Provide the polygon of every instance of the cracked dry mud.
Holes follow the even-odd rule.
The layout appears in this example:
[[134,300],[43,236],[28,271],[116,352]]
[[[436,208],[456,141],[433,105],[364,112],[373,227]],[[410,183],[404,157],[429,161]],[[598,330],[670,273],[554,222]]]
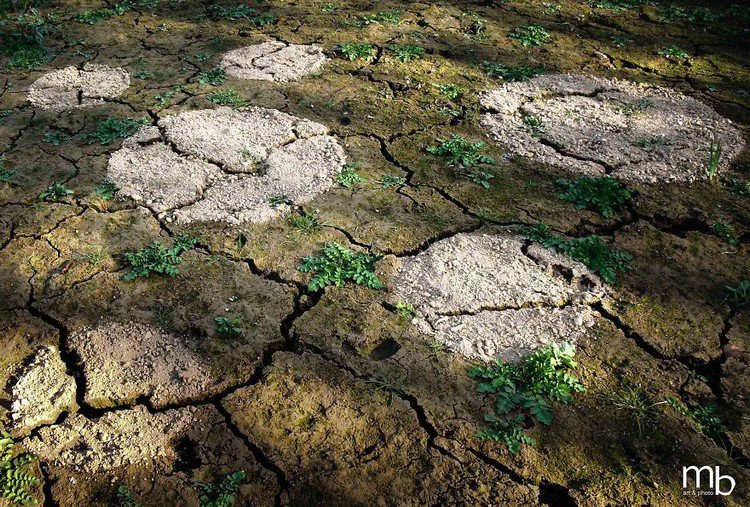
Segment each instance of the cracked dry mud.
[[[0,57],[0,426],[37,459],[31,469],[42,483],[31,491],[40,504],[70,506],[116,505],[119,485],[130,489],[141,506],[200,506],[200,487],[244,469],[234,505],[463,505],[556,506],[748,504],[750,440],[750,325],[747,308],[731,308],[725,288],[750,277],[750,201],[728,185],[750,179],[747,143],[750,111],[745,23],[739,13],[702,24],[683,19],[661,22],[663,4],[613,11],[582,2],[561,2],[557,13],[542,1],[421,3],[336,1],[334,13],[311,1],[269,0],[251,7],[274,23],[243,17],[237,2],[221,2],[219,10],[199,1],[123,3],[110,18],[90,24],[75,21],[78,14],[112,6],[87,0],[38,5],[47,23],[45,62],[38,68],[14,68],[5,52]],[[500,357],[510,362],[551,341],[576,341],[576,374],[587,389],[567,405],[553,403],[554,422],[525,429],[538,443],[512,455],[503,444],[475,438],[496,405],[466,373],[470,366]],[[542,223],[566,238],[598,234],[613,248],[633,254],[631,269],[606,286],[583,266],[518,236],[519,227]],[[311,293],[299,262],[330,241],[384,256],[375,269],[385,288],[375,291],[351,283]],[[583,175],[614,175],[636,195],[611,220],[561,200],[555,180]],[[177,275],[122,280],[129,267],[122,257],[157,241],[170,248],[179,234],[197,237],[197,247],[183,254]],[[455,134],[486,145],[482,152],[497,162],[478,168],[494,175],[487,190],[426,148]],[[722,499],[682,495],[682,466],[717,465],[738,482],[734,494]],[[723,427],[713,439],[706,436],[696,420],[663,402],[673,396],[692,409],[715,406]],[[486,74],[482,62],[546,68],[547,76],[514,83]],[[107,119],[146,121],[142,130],[91,145],[88,137]],[[530,23],[540,23],[552,36],[542,47],[524,47],[507,34]],[[704,171],[711,139],[723,140],[718,179],[707,183]],[[344,58],[340,44],[370,42],[376,50],[372,63]],[[650,407],[642,422],[621,401],[633,391]],[[424,55],[401,63],[393,50],[411,43],[425,48]],[[665,58],[658,53],[672,43],[691,54],[685,63]],[[364,181],[343,187],[336,179],[347,162]],[[73,194],[45,201],[38,196],[54,184],[64,184]],[[238,335],[219,334],[215,318],[238,319]],[[541,142],[521,127],[524,113],[539,120]],[[390,10],[400,10],[397,24],[367,17]],[[733,245],[714,226],[719,222],[732,225]],[[464,91],[453,100],[442,92],[449,83]],[[412,303],[416,316],[404,316],[398,305]],[[293,204],[269,205],[283,193]]]
[[187,112],[161,119],[157,127],[145,127],[113,154],[109,162],[107,176],[119,189],[119,193],[179,222],[204,221],[223,221],[235,224],[247,222],[258,223],[270,220],[288,210],[288,205],[272,202],[273,197],[281,197],[299,205],[305,204],[334,185],[336,176],[345,163],[345,152],[323,125],[269,109],[254,107],[237,110],[225,107],[209,110]]

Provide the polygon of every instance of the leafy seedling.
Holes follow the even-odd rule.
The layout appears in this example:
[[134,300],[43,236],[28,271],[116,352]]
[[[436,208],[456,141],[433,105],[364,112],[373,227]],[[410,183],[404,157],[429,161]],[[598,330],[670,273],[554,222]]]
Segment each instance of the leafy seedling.
[[401,302],[396,304],[396,309],[400,317],[407,319],[412,317],[416,313],[413,305],[409,303],[403,303]]
[[582,177],[575,180],[563,179],[557,180],[557,184],[564,188],[564,192],[557,195],[560,199],[573,203],[578,210],[591,209],[598,211],[601,215],[608,219],[612,218],[615,210],[623,207],[632,196],[631,192],[618,181],[608,177],[598,178]]
[[717,415],[718,411],[717,407],[710,405],[700,405],[694,408],[688,407],[681,401],[674,397],[668,397],[666,401],[672,407],[680,413],[692,419],[698,426],[702,433],[712,438],[716,439],[720,438],[725,429],[721,420]]
[[208,484],[198,484],[202,491],[199,497],[201,507],[232,507],[235,503],[236,490],[245,478],[245,471],[239,470],[229,475],[218,481]]
[[117,491],[117,498],[119,507],[141,507],[141,505],[136,501],[135,494],[124,485],[120,485]]
[[199,75],[199,83],[204,84],[209,84],[213,86],[217,86],[223,83],[226,79],[226,73],[224,69],[219,67],[216,67],[204,72]]
[[712,226],[713,231],[722,239],[729,244],[733,246],[738,246],[740,243],[739,239],[734,236],[734,229],[732,225],[725,223],[721,221],[716,221]]
[[327,223],[321,220],[316,212],[303,212],[299,214],[293,214],[287,217],[287,221],[291,227],[295,229],[299,233],[303,235],[313,235],[320,231]]
[[393,53],[395,58],[402,63],[406,63],[414,59],[420,58],[425,53],[425,49],[422,47],[414,44],[396,45],[388,45],[388,49]]
[[64,142],[68,141],[72,138],[63,132],[59,130],[51,130],[46,132],[43,138],[44,142],[45,142],[54,146],[60,146]]
[[742,180],[733,178],[729,180],[724,182],[724,184],[730,191],[736,195],[743,196],[750,196],[750,181]]
[[747,305],[750,301],[750,280],[743,280],[734,286],[726,286],[727,295],[726,299],[732,308],[736,311]]
[[540,46],[550,40],[551,38],[550,34],[539,24],[530,24],[514,29],[509,36],[510,38],[519,42],[525,47],[534,46]]
[[486,189],[490,189],[490,180],[494,178],[494,175],[491,173],[483,171],[473,170],[475,171],[469,171],[465,174],[470,180],[476,184],[481,186]]
[[303,258],[302,263],[296,268],[304,273],[313,271],[314,275],[308,284],[308,290],[314,292],[331,285],[343,287],[349,280],[372,289],[380,289],[384,286],[375,273],[375,263],[380,260],[382,256],[364,252],[356,253],[336,242],[332,242],[325,245],[320,256],[310,256]]
[[576,367],[574,345],[565,343],[561,345],[554,344],[540,349],[525,357],[521,365],[507,364],[499,360],[488,366],[477,366],[470,369],[468,375],[478,381],[477,392],[496,395],[495,414],[485,415],[485,420],[490,423],[490,427],[477,433],[478,438],[503,441],[511,452],[519,452],[521,443],[534,443],[523,431],[527,416],[545,425],[550,425],[553,419],[550,402],[568,403],[574,394],[584,390],[578,378],[568,372]]
[[643,430],[646,425],[653,421],[656,415],[656,407],[662,404],[666,403],[666,401],[655,402],[648,397],[642,389],[628,386],[617,393],[611,400],[616,410],[627,413],[635,421],[639,436],[643,436]]
[[356,24],[360,27],[364,27],[375,24],[398,24],[400,21],[400,11],[396,10],[389,10],[361,17]]
[[356,164],[347,163],[343,168],[341,172],[337,177],[337,181],[339,185],[345,188],[352,188],[356,184],[361,183],[366,180],[356,172]]
[[186,251],[194,247],[197,242],[197,239],[184,236],[180,236],[175,239],[172,249],[168,249],[155,240],[149,247],[133,252],[124,253],[124,258],[131,268],[122,278],[127,281],[133,280],[139,277],[146,277],[153,273],[175,277],[179,272],[177,266],[182,262],[181,254]]
[[223,316],[219,316],[214,319],[216,327],[216,330],[219,335],[231,337],[237,337],[242,335],[241,322],[239,318],[232,318],[230,319]]
[[443,157],[448,159],[449,163],[467,168],[475,167],[482,164],[494,164],[494,159],[481,153],[485,146],[485,142],[472,142],[460,136],[453,134],[449,140],[437,140],[437,146],[431,146],[426,148],[427,152],[437,156]]
[[718,173],[718,171],[721,160],[723,148],[721,140],[713,140],[710,145],[709,150],[709,159],[705,171],[709,181],[714,181]]
[[31,474],[28,469],[28,465],[36,458],[30,454],[16,454],[13,449],[15,443],[8,433],[0,430],[0,498],[12,504],[25,505],[35,505],[37,501],[28,490],[28,488],[37,486],[39,482],[38,478]]
[[482,65],[483,69],[490,77],[501,78],[505,81],[509,82],[526,81],[536,76],[544,74],[547,71],[542,67],[532,67],[528,66],[510,67],[500,63],[492,63],[484,61]]
[[403,389],[407,375],[406,373],[401,375],[390,372],[385,372],[365,381],[368,383],[373,385],[377,390],[384,391],[387,395],[387,405],[391,406],[396,395],[403,394]]
[[289,197],[285,195],[277,195],[269,198],[268,200],[269,204],[273,207],[278,207],[284,205],[291,206],[293,203]]
[[95,188],[94,192],[103,200],[112,200],[115,196],[118,189],[116,185],[110,181],[106,181]]
[[209,17],[215,20],[224,19],[234,21],[244,19],[249,19],[253,17],[257,14],[257,10],[245,4],[230,7],[211,4],[207,9]]
[[141,120],[129,118],[119,119],[110,117],[100,122],[95,130],[84,137],[84,141],[88,144],[94,144],[107,145],[121,138],[129,137],[135,133],[142,127],[148,123],[146,120]]
[[437,84],[436,87],[444,96],[450,100],[455,100],[462,96],[466,92],[463,88],[457,85],[453,84]]
[[402,186],[406,184],[406,178],[387,174],[381,174],[376,182],[384,189],[388,189]]
[[679,47],[675,45],[671,45],[662,49],[657,53],[661,56],[669,60],[676,61],[684,61],[689,59],[691,56]]
[[39,194],[39,199],[50,202],[58,202],[63,200],[67,197],[74,194],[74,191],[69,188],[63,184],[55,183]]
[[338,51],[344,55],[349,61],[362,60],[370,64],[377,57],[377,50],[373,44],[369,43],[345,43],[338,46]]
[[212,103],[223,106],[239,107],[243,107],[249,104],[249,101],[240,97],[234,90],[222,90],[207,96],[207,99]]

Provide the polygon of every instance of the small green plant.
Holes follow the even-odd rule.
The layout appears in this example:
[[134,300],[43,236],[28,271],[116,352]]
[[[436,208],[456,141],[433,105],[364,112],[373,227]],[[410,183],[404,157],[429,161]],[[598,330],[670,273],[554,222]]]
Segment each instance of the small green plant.
[[387,395],[387,405],[391,407],[395,396],[403,393],[403,389],[407,375],[406,373],[400,375],[392,372],[385,372],[365,381],[368,383],[373,385],[378,390],[385,392]]
[[142,120],[129,118],[119,119],[110,117],[100,122],[95,130],[84,137],[84,141],[88,144],[97,144],[106,145],[111,143],[118,139],[127,137],[137,132],[140,128],[148,123],[146,120]]
[[120,485],[117,491],[117,498],[119,507],[141,507],[141,505],[136,501],[134,493],[125,486],[124,485]]
[[360,27],[364,27],[375,24],[398,24],[400,21],[400,11],[396,10],[389,10],[376,13],[361,17],[356,24]]
[[734,286],[726,286],[727,295],[726,299],[730,305],[734,310],[738,310],[747,305],[750,301],[750,280],[743,280]]
[[610,40],[614,46],[620,48],[630,44],[634,41],[632,38],[622,35],[614,35],[610,37]]
[[424,48],[415,44],[396,45],[394,44],[387,47],[393,53],[395,58],[402,63],[406,63],[414,59],[420,58],[425,52]]
[[713,231],[722,239],[730,245],[735,246],[739,245],[740,243],[739,239],[734,236],[734,229],[731,224],[728,224],[721,221],[716,221],[712,226]]
[[400,187],[406,184],[406,178],[387,174],[383,174],[379,176],[377,181],[380,186],[385,189]]
[[372,289],[380,289],[384,286],[375,273],[375,263],[383,257],[365,252],[356,253],[336,242],[332,242],[325,245],[320,256],[310,256],[303,258],[302,264],[297,267],[298,271],[315,273],[308,285],[308,290],[314,292],[330,285],[344,286],[348,280]]
[[224,336],[235,337],[242,335],[241,323],[240,319],[236,317],[231,319],[223,316],[219,316],[214,318],[217,333]]
[[209,484],[198,484],[202,491],[199,497],[200,507],[232,507],[235,503],[235,499],[236,491],[241,482],[245,479],[245,471],[239,470],[227,476],[222,479]]
[[460,136],[453,134],[449,140],[443,140],[437,139],[437,146],[432,146],[425,148],[428,153],[448,159],[449,163],[467,168],[471,168],[484,164],[494,164],[494,159],[481,153],[485,146],[485,142],[472,142]]
[[155,96],[156,101],[155,106],[160,108],[166,106],[175,96],[175,92],[171,91],[168,91],[161,94]]
[[6,168],[3,163],[2,159],[0,159],[0,183],[9,183],[15,171]]
[[486,189],[490,189],[490,180],[494,178],[494,174],[483,171],[473,170],[471,171],[467,171],[466,176],[474,183],[481,186]]
[[536,76],[544,74],[547,71],[542,67],[532,67],[528,66],[510,67],[500,63],[491,63],[486,61],[481,64],[483,69],[490,77],[501,78],[506,82],[526,81]]
[[331,3],[323,3],[321,6],[321,11],[325,13],[333,13],[337,11],[338,7],[335,5]]
[[671,45],[662,49],[657,53],[661,56],[669,60],[678,61],[683,61],[689,59],[691,56],[679,47],[675,45]]
[[522,122],[526,130],[535,138],[539,139],[546,130],[546,128],[542,120],[534,116],[525,113],[522,117]]
[[268,202],[272,207],[276,207],[284,205],[291,206],[293,203],[289,197],[285,195],[276,195],[268,198]]
[[616,280],[616,272],[631,269],[628,263],[633,260],[631,254],[612,249],[598,236],[594,235],[578,238],[564,238],[552,233],[548,225],[541,224],[531,227],[527,227],[521,230],[526,236],[548,248],[552,249],[586,265],[591,271],[598,274],[605,282],[612,283]]
[[207,96],[207,99],[211,102],[218,105],[236,107],[243,107],[248,105],[249,101],[240,97],[234,90],[222,90]]
[[213,4],[209,5],[207,10],[210,17],[215,20],[221,19],[225,19],[234,21],[244,19],[249,19],[253,17],[257,14],[257,10],[245,4],[229,7]]
[[550,40],[551,38],[550,34],[539,24],[530,24],[514,29],[509,36],[510,38],[519,42],[525,47],[534,46],[540,46]]
[[547,2],[543,2],[543,6],[545,7],[543,11],[542,10],[543,14],[553,14],[561,12],[562,8],[563,7],[559,4],[554,4]]
[[612,397],[611,401],[616,410],[628,413],[636,424],[639,436],[643,436],[643,430],[645,426],[653,421],[656,415],[656,407],[667,402],[663,401],[655,402],[648,397],[642,389],[626,386]]
[[305,235],[313,235],[320,231],[327,223],[321,220],[316,212],[304,212],[304,211],[299,214],[292,214],[287,217],[287,221],[291,227],[295,229],[299,233]]
[[455,84],[437,84],[436,87],[444,96],[450,100],[455,100],[462,96],[466,92],[463,88]]
[[348,60],[353,61],[360,59],[368,63],[372,63],[377,55],[377,50],[373,44],[369,43],[345,43],[338,46],[338,51],[344,55]]
[[223,83],[226,79],[226,73],[224,69],[219,67],[215,67],[198,75],[199,83],[204,84],[209,84],[213,86],[217,86]]
[[709,159],[705,171],[709,181],[714,181],[718,173],[718,171],[721,160],[723,148],[721,140],[712,140],[709,149]]
[[619,11],[636,8],[643,5],[651,5],[655,2],[651,0],[589,0],[589,4],[597,8]]
[[464,36],[475,42],[483,40],[487,38],[485,31],[487,25],[487,21],[474,12],[469,11],[462,13],[461,22],[461,30]]
[[719,439],[725,429],[721,420],[717,415],[718,411],[717,407],[710,405],[700,405],[695,408],[688,407],[683,402],[676,398],[671,396],[667,398],[666,402],[680,413],[695,421],[702,433],[712,438]]
[[97,247],[93,248],[84,255],[84,259],[91,265],[94,266],[98,265],[103,261],[106,251],[101,245]]
[[46,39],[51,28],[57,22],[57,16],[53,14],[46,16],[41,15],[33,8],[27,12],[14,16],[5,16],[0,19],[0,30],[4,39],[0,47],[0,54],[10,57],[7,65],[9,69],[33,69],[41,66],[54,58],[54,53],[46,47]]
[[94,192],[103,200],[112,200],[115,196],[118,189],[116,185],[110,181],[106,181],[95,188]]
[[596,178],[582,177],[575,180],[561,179],[557,180],[557,184],[564,188],[564,192],[557,195],[560,199],[573,203],[578,210],[589,209],[594,209],[607,219],[612,218],[615,210],[621,208],[632,197],[632,193],[618,181],[608,177]]
[[268,13],[263,14],[259,15],[253,17],[248,20],[249,24],[261,27],[276,24],[278,21],[278,16]]
[[39,194],[39,199],[50,202],[57,202],[61,201],[67,197],[74,194],[74,191],[67,187],[65,184],[55,183],[50,186],[44,191]]
[[750,196],[750,181],[732,178],[724,182],[724,184],[730,191],[736,195],[743,196]]
[[630,143],[633,146],[641,149],[646,152],[651,152],[658,147],[667,146],[671,144],[668,140],[660,138],[654,137],[649,138],[640,138],[635,140]]
[[186,251],[194,247],[197,242],[197,239],[184,236],[178,236],[175,240],[172,248],[168,249],[160,243],[155,240],[149,247],[133,252],[124,253],[124,258],[131,268],[122,278],[127,281],[133,280],[139,277],[146,277],[153,273],[175,277],[179,272],[177,266],[182,262],[181,254]]
[[8,433],[0,429],[0,498],[12,504],[23,505],[34,505],[38,502],[27,489],[39,485],[39,480],[29,472],[28,466],[35,458],[30,454],[16,454],[13,450],[15,443]]
[[60,146],[64,142],[68,141],[72,138],[63,132],[59,130],[50,130],[44,134],[43,141],[54,146]]
[[484,416],[490,427],[477,433],[478,438],[503,441],[511,452],[517,453],[523,443],[534,444],[533,440],[523,431],[526,420],[530,417],[547,426],[553,421],[551,402],[568,403],[574,394],[584,390],[579,379],[568,372],[576,367],[574,345],[565,343],[561,345],[554,344],[543,348],[527,356],[520,365],[507,364],[499,360],[494,364],[487,366],[477,366],[470,369],[468,375],[478,381],[477,392],[496,395],[495,411],[497,415],[492,414]]
[[640,99],[632,103],[625,103],[617,108],[616,112],[624,116],[628,117],[637,116],[644,113],[644,111],[653,106],[653,104],[650,100],[646,99]]
[[714,22],[721,18],[720,14],[713,11],[705,7],[686,8],[677,6],[670,5],[660,9],[658,20],[663,23],[670,23],[676,21],[687,21],[693,23],[705,24]]
[[407,319],[412,317],[415,313],[414,305],[407,303],[403,303],[401,302],[396,304],[396,309],[400,317]]
[[356,164],[349,163],[343,166],[341,173],[337,177],[337,181],[339,185],[345,188],[351,188],[356,184],[361,183],[366,180],[356,172]]
[[154,322],[163,329],[168,331],[173,329],[174,325],[174,310],[170,307],[161,305],[157,305],[153,310],[153,314]]

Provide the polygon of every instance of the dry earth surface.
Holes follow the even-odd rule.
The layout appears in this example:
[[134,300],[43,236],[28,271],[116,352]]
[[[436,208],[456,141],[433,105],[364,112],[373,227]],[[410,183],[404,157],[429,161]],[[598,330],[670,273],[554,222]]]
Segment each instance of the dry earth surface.
[[[729,3],[554,0],[403,2],[272,0],[253,2],[174,0],[122,2],[36,0],[24,17],[9,1],[0,1],[5,39],[0,63],[0,426],[17,442],[17,452],[33,452],[31,492],[39,504],[70,506],[117,504],[121,486],[141,505],[200,505],[202,488],[242,469],[246,475],[234,491],[235,505],[748,505],[750,501],[750,311],[740,282],[750,279],[750,72],[749,9]],[[499,358],[516,364],[529,352],[559,341],[576,342],[576,374],[586,389],[567,404],[553,403],[554,421],[549,426],[527,419],[525,431],[537,441],[513,453],[501,442],[476,438],[496,403],[466,374],[470,366]],[[298,266],[330,242],[377,255],[373,266],[382,287],[370,288],[352,282],[318,289]],[[611,248],[631,254],[630,267],[609,280],[598,271],[533,241],[523,232],[540,223],[565,239],[597,235]],[[609,217],[561,199],[558,179],[611,175],[631,189],[632,198]],[[683,496],[682,466],[718,465],[738,483],[729,497]],[[168,249],[184,244],[173,273],[132,278],[126,255],[158,242]],[[426,150],[455,135],[482,146],[485,163],[467,169]],[[718,140],[722,150],[713,176],[705,172]],[[695,415],[713,406],[719,425]],[[622,405],[632,392],[639,407]]]

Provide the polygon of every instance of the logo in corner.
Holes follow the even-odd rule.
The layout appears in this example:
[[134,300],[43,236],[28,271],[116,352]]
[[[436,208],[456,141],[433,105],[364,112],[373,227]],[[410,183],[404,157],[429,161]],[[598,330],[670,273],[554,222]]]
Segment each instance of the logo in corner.
[[[736,482],[734,478],[727,474],[722,476],[719,466],[712,467],[708,466],[691,466],[682,468],[682,479],[683,495],[690,496],[728,496],[733,492],[736,486]],[[692,479],[692,489],[690,489],[690,479]]]

